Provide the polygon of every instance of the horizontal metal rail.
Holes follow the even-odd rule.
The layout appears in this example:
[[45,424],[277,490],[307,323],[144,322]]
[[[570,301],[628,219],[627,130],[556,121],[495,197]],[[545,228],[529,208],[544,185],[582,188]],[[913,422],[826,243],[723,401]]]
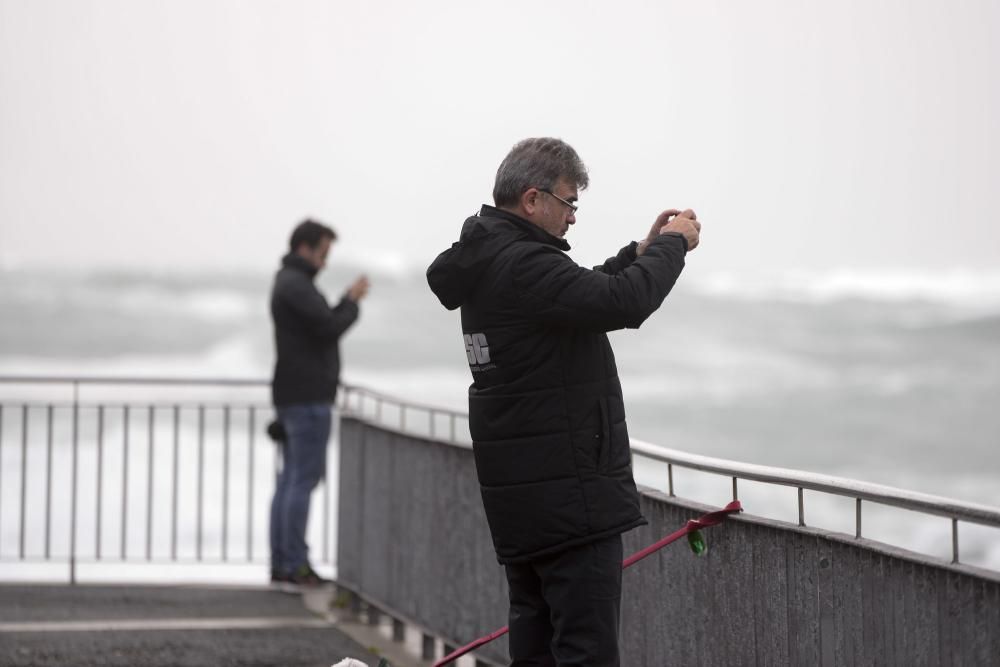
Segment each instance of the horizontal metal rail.
[[259,410],[274,409],[270,403],[262,401],[253,402],[245,401],[226,401],[172,400],[168,399],[151,401],[143,399],[109,400],[59,400],[51,401],[42,399],[30,400],[17,400],[0,398],[0,404],[11,406],[26,407],[32,410],[43,410],[49,407],[60,410],[67,410],[77,407],[81,409],[88,409],[121,407],[125,405],[142,408],[155,407],[156,409],[177,408],[184,410],[193,410],[201,408],[222,411],[226,408],[238,407],[242,409],[253,408]]
[[[433,439],[461,447],[468,447],[469,443],[459,440],[457,422],[461,420],[468,421],[467,413],[436,406],[401,400],[390,395],[355,385],[342,385],[340,394],[341,410],[345,413],[357,416],[377,425],[412,435],[426,435]],[[387,404],[397,410],[398,420],[395,424],[386,418],[384,408]],[[447,435],[438,432],[438,416],[448,419]],[[406,421],[408,414],[413,412],[424,413],[426,419]],[[416,426],[426,424],[426,432]],[[365,410],[370,403],[371,408],[370,413]]]
[[367,397],[377,401],[391,404],[405,408],[446,415],[467,419],[467,413],[437,406],[400,399],[387,394],[356,385],[342,385],[341,388],[345,396],[350,396]]
[[666,448],[632,438],[630,447],[635,454],[679,467],[717,474],[733,478],[793,487],[869,501],[934,515],[1000,528],[1000,508],[968,502],[845,478],[795,470],[740,462],[703,456]]
[[5,375],[0,377],[0,384],[43,384],[127,386],[132,385],[171,386],[227,386],[260,387],[269,385],[270,381],[265,379],[245,378],[192,378],[170,377],[142,377],[126,376],[120,377],[78,376]]

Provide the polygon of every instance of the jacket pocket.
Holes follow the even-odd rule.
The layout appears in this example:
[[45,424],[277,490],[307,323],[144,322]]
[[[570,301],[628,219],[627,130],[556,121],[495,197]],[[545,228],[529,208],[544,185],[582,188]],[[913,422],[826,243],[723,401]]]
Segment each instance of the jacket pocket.
[[603,472],[608,469],[611,444],[611,434],[609,413],[607,400],[604,398],[599,399],[600,425],[599,437],[600,441],[598,455],[597,468],[599,472]]

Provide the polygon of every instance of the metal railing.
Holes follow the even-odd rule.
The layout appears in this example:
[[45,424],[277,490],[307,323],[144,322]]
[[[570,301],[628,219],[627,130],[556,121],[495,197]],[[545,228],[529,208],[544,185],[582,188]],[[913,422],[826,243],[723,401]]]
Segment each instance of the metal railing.
[[733,500],[738,499],[738,480],[745,480],[798,488],[798,525],[805,526],[804,490],[811,490],[855,500],[855,538],[862,538],[862,500],[951,519],[952,530],[952,563],[959,563],[958,522],[962,521],[1000,528],[1000,508],[977,504],[850,479],[783,468],[758,465],[708,457],[670,449],[632,439],[631,448],[635,454],[668,464],[668,494],[674,497],[673,468],[678,467],[721,475],[731,478]]
[[[674,497],[674,467],[710,473],[730,478],[732,482],[732,499],[739,499],[739,480],[796,488],[798,493],[798,525],[806,526],[804,492],[808,490],[855,500],[855,538],[862,538],[862,500],[924,514],[948,518],[951,522],[951,562],[959,565],[959,521],[1000,528],[1000,508],[850,479],[784,468],[759,465],[709,457],[666,448],[632,438],[630,447],[635,455],[667,464],[667,494]],[[426,436],[461,447],[470,447],[471,442],[456,438],[456,421],[468,421],[467,414],[438,407],[408,402],[363,387],[344,387],[342,409],[375,425],[409,434]],[[447,438],[441,436],[440,424],[435,429],[436,417],[446,416],[448,425]],[[386,415],[390,406],[395,410],[396,421]],[[413,428],[422,424],[425,428]]]
[[[265,494],[255,489],[257,451],[265,415],[270,415],[271,406],[263,402],[186,403],[110,402],[87,403],[81,399],[81,391],[94,386],[147,387],[266,388],[266,380],[0,376],[0,385],[57,384],[72,388],[72,399],[69,403],[13,401],[0,400],[0,561],[4,553],[3,530],[4,510],[4,480],[5,422],[9,431],[12,414],[20,417],[20,497],[17,559],[26,560],[28,455],[31,412],[45,414],[44,561],[57,558],[52,550],[54,425],[60,412],[69,413],[71,457],[68,560],[75,580],[75,564],[83,558],[78,547],[79,463],[82,440],[80,417],[89,411],[95,414],[91,445],[96,449],[94,547],[91,561],[114,560],[103,547],[103,517],[108,419],[117,412],[121,432],[121,500],[117,560],[129,560],[129,454],[142,444],[133,437],[132,421],[137,413],[145,426],[145,484],[143,561],[180,561],[178,500],[182,483],[177,457],[185,445],[181,425],[184,414],[194,415],[197,458],[193,558],[195,562],[255,561],[254,536],[263,533],[254,527],[266,523],[254,506]],[[667,494],[674,496],[674,467],[700,471],[731,478],[733,499],[737,499],[740,479],[798,489],[798,524],[805,527],[805,489],[855,500],[855,537],[862,538],[862,501],[948,518],[951,522],[951,563],[959,563],[959,522],[966,522],[1000,528],[1000,508],[950,499],[860,481],[800,471],[717,459],[665,448],[633,439],[632,448],[635,455],[667,464]],[[468,416],[464,412],[400,399],[361,386],[343,385],[338,400],[341,411],[387,429],[465,447],[472,446],[468,438]],[[168,416],[170,537],[169,555],[156,554],[154,547],[154,484],[164,485],[155,463],[159,417]],[[230,518],[233,480],[231,456],[234,447],[233,426],[237,417],[245,420],[241,449],[246,453],[245,547],[241,556],[233,556]],[[217,519],[220,549],[214,557],[204,551],[206,524],[205,447],[221,449],[220,480],[220,506]],[[331,563],[330,492],[324,483],[322,562]],[[215,434],[205,433],[208,414],[219,414],[222,425]]]
[[[368,388],[355,385],[341,385],[339,396],[340,410],[365,419],[372,423],[410,435],[424,436],[463,447],[471,447],[471,442],[468,438],[468,415],[463,412],[446,408],[404,400]],[[459,423],[465,424],[465,429],[461,432],[466,438],[459,437]],[[422,419],[414,419],[414,415],[421,415]]]
[[[33,400],[0,398],[0,561],[33,562],[69,562],[71,583],[77,580],[77,563],[136,562],[159,563],[256,563],[266,559],[267,507],[281,458],[263,431],[274,410],[267,400],[218,399],[219,388],[264,392],[269,381],[250,379],[225,379],[2,376],[0,386],[9,396],[11,387],[41,387],[46,394],[70,393],[62,400]],[[138,387],[181,392],[182,396],[88,400],[86,393],[97,388],[133,395]],[[332,563],[330,485],[323,484],[321,561]],[[208,389],[216,397],[213,401],[190,397],[193,388]],[[60,458],[70,464],[54,466]]]

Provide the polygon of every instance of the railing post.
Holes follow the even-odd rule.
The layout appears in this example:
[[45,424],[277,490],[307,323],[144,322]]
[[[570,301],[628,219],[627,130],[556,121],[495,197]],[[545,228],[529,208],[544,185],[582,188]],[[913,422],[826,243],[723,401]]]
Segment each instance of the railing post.
[[798,526],[805,526],[804,515],[804,507],[803,488],[798,486]]
[[200,562],[202,558],[203,526],[204,462],[205,409],[205,405],[201,404],[198,407],[198,456],[197,479],[197,509],[196,552],[196,560]]
[[70,585],[76,585],[76,544],[77,522],[77,492],[78,470],[78,443],[79,407],[78,382],[74,381],[73,386],[72,443],[72,463],[70,541]]
[[247,561],[252,563],[253,557],[253,527],[254,473],[254,453],[256,421],[256,407],[251,405],[248,411],[248,491],[247,514],[247,541],[246,545],[247,555]]
[[[336,557],[333,544],[337,534],[335,528],[338,524],[338,518],[333,511],[332,501],[337,499],[334,495],[328,494],[324,500],[324,505],[330,516],[324,522],[325,531],[324,536],[324,547],[328,563],[333,563]],[[327,478],[324,483],[328,485],[331,480],[329,474],[331,461],[337,464],[338,468],[342,459],[342,422],[343,414],[341,410],[334,410],[332,417],[332,438],[337,444],[335,457],[327,457]],[[337,482],[339,491],[339,478]]]
[[97,493],[96,504],[95,554],[96,560],[101,561],[102,539],[103,488],[103,453],[104,431],[104,405],[102,404],[97,407],[97,470],[96,489]]
[[362,601],[360,596],[354,592],[350,592],[350,601],[349,608],[351,613],[354,617],[359,618],[361,614],[362,608]]
[[229,478],[230,456],[230,406],[228,402],[223,408],[223,455],[222,488],[221,527],[221,553],[223,562],[228,562],[228,524],[229,502]]
[[127,524],[128,514],[127,510],[128,504],[128,471],[129,449],[130,419],[130,410],[128,405],[123,405],[123,444],[122,489],[121,530],[120,553],[120,557],[122,561],[126,561],[127,547]]
[[179,499],[178,495],[179,457],[179,446],[180,406],[176,404],[173,407],[173,448],[171,494],[172,492],[171,505],[171,561],[177,561],[178,510]]
[[733,476],[732,479],[732,497],[733,501],[737,501],[738,499],[737,477]]
[[151,562],[152,558],[153,509],[154,487],[155,432],[155,407],[151,404],[148,408],[147,418],[148,436],[147,486],[146,527],[146,560]]
[[422,633],[422,650],[421,654],[423,660],[433,660],[435,657],[435,641],[434,637],[425,633]]
[[371,604],[367,604],[367,624],[371,626],[379,626],[381,619],[381,611],[375,606]]
[[861,538],[862,532],[862,502],[861,498],[856,498],[856,538]]
[[50,402],[46,409],[46,421],[47,425],[46,438],[46,486],[45,519],[44,558],[47,562],[50,558],[51,536],[51,515],[52,493],[52,463],[54,406]]
[[673,464],[668,463],[668,493],[670,497],[675,497],[674,489],[673,470]]
[[953,550],[952,563],[956,564],[959,563],[959,549],[958,526],[958,518],[952,518],[952,548]]
[[27,452],[27,448],[29,428],[29,407],[26,403],[22,405],[21,479],[20,523],[19,528],[19,557],[22,562],[25,558],[25,532],[26,520]]
[[[2,453],[3,445],[3,404],[0,402],[0,480],[3,480],[2,469],[2,463],[3,457]],[[0,536],[2,536],[2,494],[0,494]],[[2,552],[2,537],[0,537],[0,552]]]

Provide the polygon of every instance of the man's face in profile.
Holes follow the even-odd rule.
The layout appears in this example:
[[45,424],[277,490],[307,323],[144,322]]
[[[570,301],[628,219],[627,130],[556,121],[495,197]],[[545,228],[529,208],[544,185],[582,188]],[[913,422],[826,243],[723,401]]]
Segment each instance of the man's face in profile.
[[325,267],[327,258],[332,242],[331,238],[323,237],[316,247],[311,247],[306,244],[300,246],[298,253],[301,256],[312,266],[318,271]]
[[551,235],[562,239],[571,225],[575,223],[575,210],[571,205],[575,205],[578,196],[577,187],[560,179],[551,190],[551,192],[539,191],[538,200],[538,206],[535,223]]

